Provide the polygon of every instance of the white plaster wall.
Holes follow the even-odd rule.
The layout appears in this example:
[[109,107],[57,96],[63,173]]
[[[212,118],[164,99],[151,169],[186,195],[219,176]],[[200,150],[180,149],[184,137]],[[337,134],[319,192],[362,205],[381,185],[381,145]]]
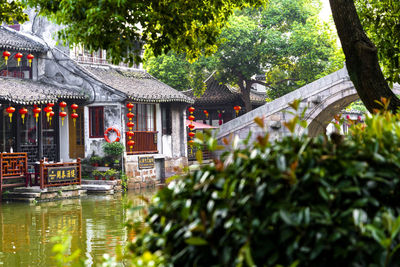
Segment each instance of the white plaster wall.
[[162,133],[162,126],[161,109],[160,104],[156,104],[155,106],[156,114],[156,131],[158,131],[157,136],[157,148],[160,154],[164,154],[164,150],[163,147],[164,141]]
[[162,154],[166,156],[167,157],[172,157],[172,139],[171,135],[163,135],[162,138]]

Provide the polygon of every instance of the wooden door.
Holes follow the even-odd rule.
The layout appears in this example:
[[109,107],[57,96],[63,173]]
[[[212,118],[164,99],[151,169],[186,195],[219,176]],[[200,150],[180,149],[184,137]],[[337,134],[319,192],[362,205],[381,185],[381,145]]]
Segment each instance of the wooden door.
[[84,114],[82,106],[75,111],[78,115],[78,117],[75,122],[75,126],[74,127],[74,122],[70,114],[72,114],[72,110],[70,108],[69,111],[69,117],[68,115],[69,121],[69,157],[74,159],[79,158],[84,158]]

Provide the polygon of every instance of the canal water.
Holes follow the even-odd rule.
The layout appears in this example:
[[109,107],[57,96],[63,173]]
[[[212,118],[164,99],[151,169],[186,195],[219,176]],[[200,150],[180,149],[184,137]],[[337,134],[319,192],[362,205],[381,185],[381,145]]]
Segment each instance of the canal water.
[[[89,196],[84,198],[32,204],[20,203],[0,203],[0,266],[55,266],[52,250],[54,243],[50,240],[64,231],[72,237],[70,251],[81,250],[81,255],[87,259],[88,265],[96,266],[101,260],[103,254],[115,255],[115,249],[117,245],[125,245],[132,237],[123,224],[127,219],[127,210],[129,201],[135,205],[147,205],[142,198],[151,198],[155,191],[138,191],[110,196]],[[139,210],[132,215],[141,220],[144,212]]]

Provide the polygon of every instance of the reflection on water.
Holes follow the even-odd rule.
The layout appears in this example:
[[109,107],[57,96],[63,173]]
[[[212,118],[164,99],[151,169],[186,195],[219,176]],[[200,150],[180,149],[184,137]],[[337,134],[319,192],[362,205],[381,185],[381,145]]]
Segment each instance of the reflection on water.
[[[80,199],[41,203],[33,205],[21,203],[0,203],[0,265],[9,266],[54,266],[51,249],[53,245],[50,241],[53,236],[57,236],[64,229],[72,236],[71,251],[81,249],[81,255],[85,256],[91,264],[98,263],[104,253],[114,254],[116,245],[124,245],[128,239],[128,233],[124,226],[126,218],[126,204],[130,201],[137,205],[145,205],[144,201],[137,197],[142,196],[149,198],[153,195],[154,191],[130,192],[126,195],[104,196],[90,196]],[[139,212],[135,215],[140,217],[143,212]]]

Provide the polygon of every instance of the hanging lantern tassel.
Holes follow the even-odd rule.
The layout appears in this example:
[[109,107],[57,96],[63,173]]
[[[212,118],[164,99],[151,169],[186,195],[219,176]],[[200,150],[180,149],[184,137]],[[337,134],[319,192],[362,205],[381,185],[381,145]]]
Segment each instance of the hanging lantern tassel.
[[32,61],[34,58],[35,57],[31,54],[28,54],[27,57],[29,63],[29,67],[31,67],[32,63]]
[[3,56],[5,60],[5,64],[7,65],[8,60],[11,54],[10,52],[6,51],[4,51],[3,54]]
[[36,124],[38,121],[39,113],[41,112],[41,108],[40,108],[36,106],[33,110],[35,119],[36,119]]
[[49,123],[51,127],[52,118],[55,114],[55,112],[54,111],[50,111],[49,114],[49,119],[50,117]]
[[25,116],[28,112],[29,111],[25,108],[21,108],[20,110],[19,108],[19,112],[21,116],[23,124],[24,124],[24,120]]
[[10,108],[9,106],[6,110],[8,114],[10,119],[10,124],[12,121],[13,112],[15,112],[15,108],[10,106]]
[[21,59],[23,56],[21,53],[17,53],[15,56],[15,57],[17,60],[17,66],[19,66]]
[[60,118],[61,116],[62,125],[63,127],[63,124],[64,120],[67,115],[67,113],[63,111],[62,110],[59,114]]
[[76,119],[77,119],[79,115],[76,113],[72,113],[71,116],[73,118],[74,128],[76,125]]

